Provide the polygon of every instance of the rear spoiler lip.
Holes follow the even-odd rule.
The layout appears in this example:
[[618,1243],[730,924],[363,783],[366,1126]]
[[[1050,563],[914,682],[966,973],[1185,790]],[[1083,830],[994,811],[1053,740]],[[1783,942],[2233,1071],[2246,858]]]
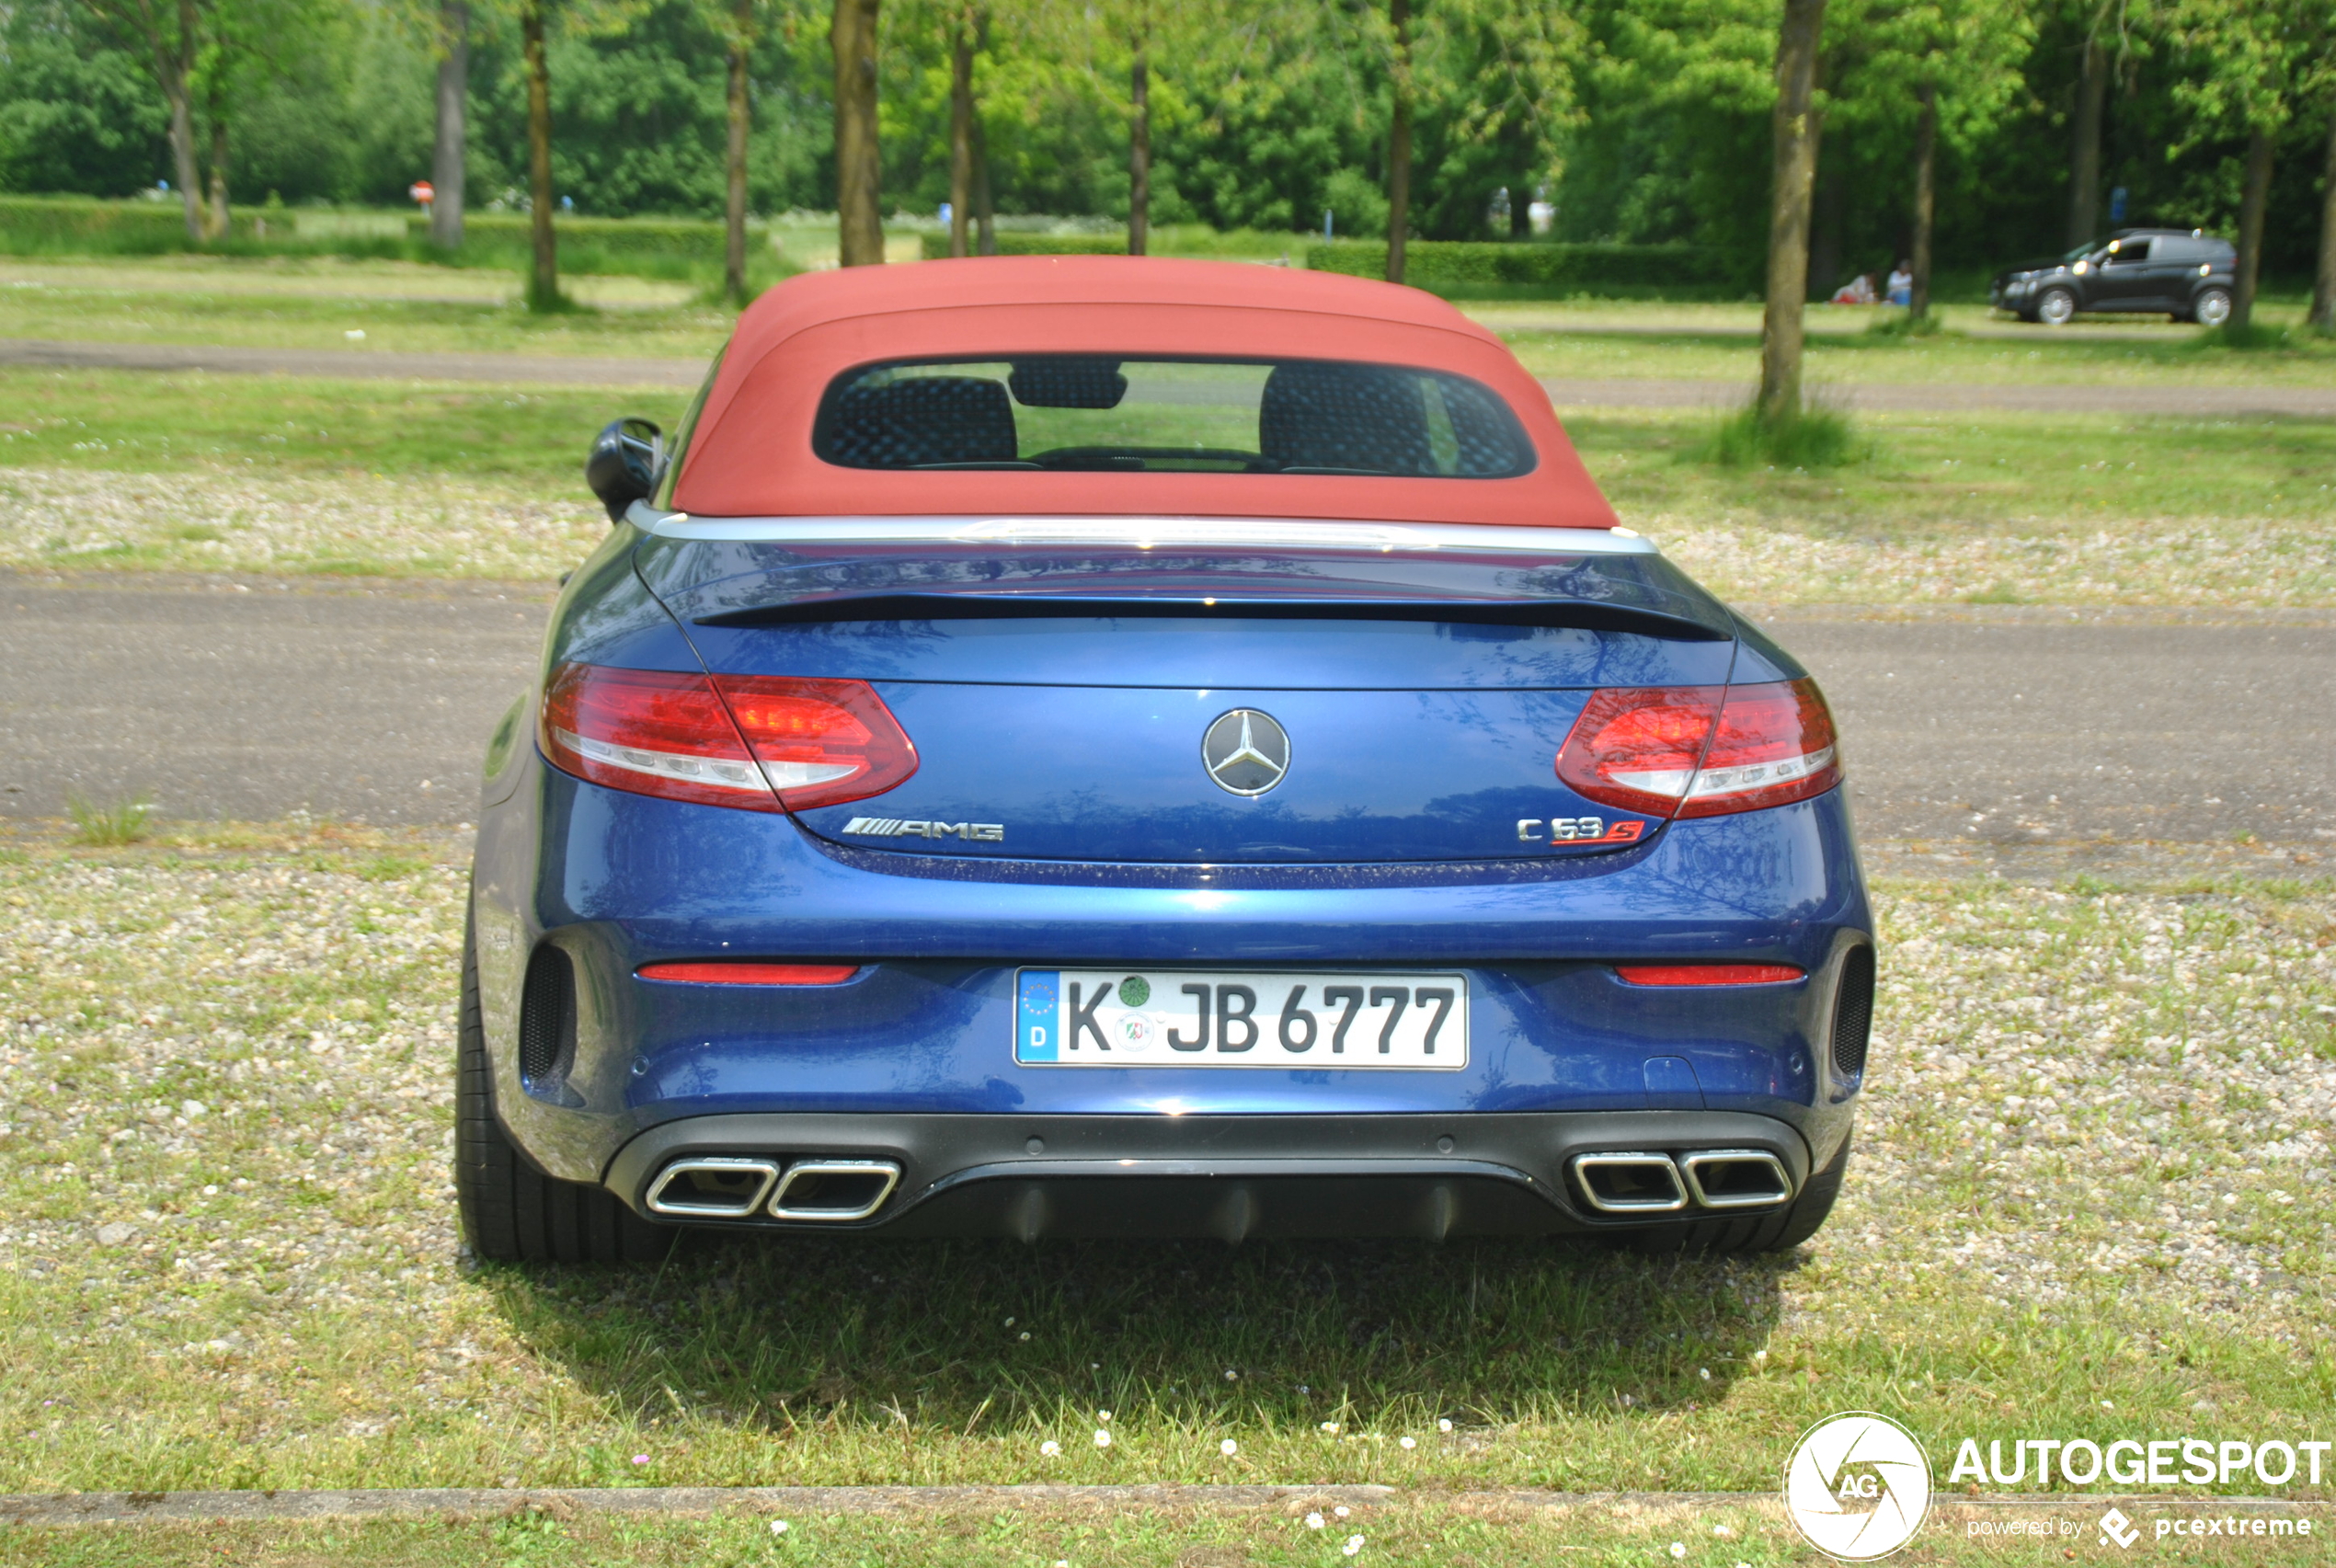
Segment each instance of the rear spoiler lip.
[[1054,593],[881,593],[823,595],[692,617],[692,624],[736,628],[847,623],[1025,619],[1196,619],[1368,621],[1540,627],[1632,633],[1673,640],[1728,641],[1735,628],[1644,607],[1588,600],[1483,600],[1249,596],[1116,595]]

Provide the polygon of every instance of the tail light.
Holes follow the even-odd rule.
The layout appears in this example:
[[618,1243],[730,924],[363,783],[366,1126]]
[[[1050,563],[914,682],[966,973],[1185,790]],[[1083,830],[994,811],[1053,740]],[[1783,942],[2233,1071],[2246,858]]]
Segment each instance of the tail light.
[[1836,786],[1842,777],[1831,716],[1813,680],[1738,686],[1601,690],[1593,694],[1557,756],[1558,777],[1588,800],[1651,816],[1693,818],[1741,812],[1810,798]]
[[862,799],[893,788],[916,772],[915,748],[879,696],[864,681],[632,670],[574,663],[558,666],[546,689],[540,727],[545,756],[566,772],[609,787],[674,799],[764,811],[797,810]]

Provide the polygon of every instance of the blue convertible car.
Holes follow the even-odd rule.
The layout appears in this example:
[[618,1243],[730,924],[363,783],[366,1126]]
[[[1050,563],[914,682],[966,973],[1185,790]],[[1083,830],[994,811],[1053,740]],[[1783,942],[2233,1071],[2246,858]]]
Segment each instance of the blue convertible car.
[[537,675],[490,742],[464,969],[457,1184],[467,1238],[482,1256],[588,1261],[655,1256],[681,1226],[915,1236],[1425,1236],[1607,1232],[1657,1249],[1776,1250],[1813,1234],[1842,1183],[1873,1006],[1874,947],[1830,714],[1803,668],[1614,520],[1535,384],[1497,340],[1428,296],[1372,282],[1227,265],[1091,258],[968,260],[798,278],[751,306],[679,429],[612,424],[587,465],[614,526],[560,595]]

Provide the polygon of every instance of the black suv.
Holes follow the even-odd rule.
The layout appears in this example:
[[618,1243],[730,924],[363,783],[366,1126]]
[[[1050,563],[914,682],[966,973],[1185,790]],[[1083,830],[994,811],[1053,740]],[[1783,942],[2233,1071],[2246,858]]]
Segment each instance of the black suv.
[[2030,321],[2062,326],[2079,312],[2163,313],[2176,320],[2217,326],[2230,316],[2237,258],[2233,245],[2198,230],[2136,229],[2121,231],[2106,242],[2079,246],[2063,258],[2023,265],[1998,273],[1990,283],[1990,304]]

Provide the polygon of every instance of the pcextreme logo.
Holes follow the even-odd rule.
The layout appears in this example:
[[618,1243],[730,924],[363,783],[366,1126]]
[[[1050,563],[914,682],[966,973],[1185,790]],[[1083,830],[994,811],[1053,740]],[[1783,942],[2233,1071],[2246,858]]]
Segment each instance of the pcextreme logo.
[[1884,1558],[1907,1544],[1921,1528],[1929,1509],[1932,1476],[1925,1450],[1908,1430],[1886,1416],[1854,1411],[1834,1414],[1815,1424],[1802,1436],[1790,1459],[1783,1480],[1783,1499],[1789,1515],[1804,1539],[1820,1551],[1838,1561],[1862,1562]]

